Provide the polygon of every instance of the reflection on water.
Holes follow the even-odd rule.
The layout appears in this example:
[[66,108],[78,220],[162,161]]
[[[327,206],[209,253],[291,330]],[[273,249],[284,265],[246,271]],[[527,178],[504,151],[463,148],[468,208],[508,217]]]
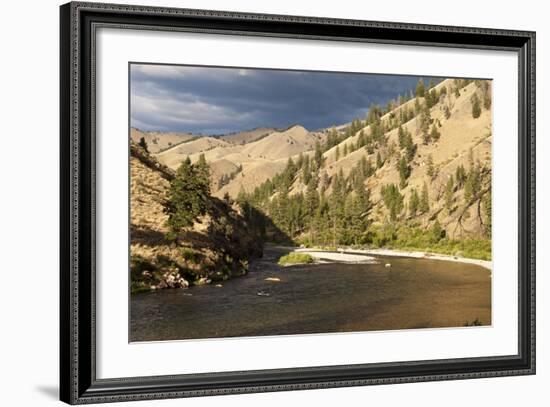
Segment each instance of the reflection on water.
[[[462,326],[477,320],[484,325],[491,325],[491,271],[478,266],[437,260],[377,257],[379,264],[329,264],[305,265],[282,268],[275,264],[282,253],[275,249],[265,251],[264,258],[253,263],[247,276],[223,282],[222,287],[212,285],[195,287],[187,290],[175,289],[132,295],[131,302],[130,341],[139,341],[318,333]],[[391,263],[391,268],[385,267],[385,263]]]

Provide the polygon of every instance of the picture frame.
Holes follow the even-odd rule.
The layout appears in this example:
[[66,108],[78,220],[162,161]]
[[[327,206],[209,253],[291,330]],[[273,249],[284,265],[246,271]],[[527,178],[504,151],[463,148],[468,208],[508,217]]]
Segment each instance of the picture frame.
[[[60,7],[60,219],[60,399],[69,404],[109,402],[338,387],[535,374],[535,33],[523,31],[302,17],[93,3],[71,2]],[[188,374],[97,378],[96,305],[97,292],[96,281],[96,165],[99,159],[96,148],[96,31],[100,26],[147,32],[160,31],[231,35],[255,38],[275,38],[321,40],[341,42],[515,52],[518,58],[518,139],[507,141],[518,145],[518,265],[518,353],[509,355],[302,367]]]

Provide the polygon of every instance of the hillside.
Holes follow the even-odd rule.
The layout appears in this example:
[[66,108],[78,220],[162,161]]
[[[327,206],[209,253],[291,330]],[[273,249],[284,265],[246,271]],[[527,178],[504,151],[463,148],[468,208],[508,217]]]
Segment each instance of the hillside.
[[192,162],[197,162],[200,156],[204,155],[211,167],[212,187],[215,196],[222,198],[226,192],[235,199],[241,190],[249,192],[284,169],[288,159],[313,150],[316,142],[321,142],[325,139],[323,134],[310,132],[301,126],[293,126],[283,131],[271,131],[267,134],[262,131],[272,129],[259,129],[255,131],[239,133],[241,142],[237,143],[229,135],[220,138],[204,137],[190,141],[156,155],[157,159],[175,171],[183,159],[189,157]]
[[222,136],[222,139],[233,144],[241,145],[253,142],[268,135],[277,130],[273,128],[262,127],[246,131],[238,132],[225,135]]
[[203,137],[183,143],[154,155],[160,162],[175,171],[186,157],[195,164],[203,157],[210,166],[211,192],[216,197],[244,200],[268,217],[276,227],[296,241],[309,245],[371,245],[388,247],[425,248],[447,253],[462,253],[485,258],[490,255],[491,213],[491,154],[492,148],[491,81],[481,81],[446,79],[431,87],[417,91],[417,96],[390,101],[386,107],[372,106],[365,119],[356,119],[347,124],[312,133],[302,126],[294,125],[283,131],[260,129],[219,138]]
[[191,227],[183,229],[178,235],[176,240],[169,238],[168,218],[166,207],[170,185],[176,175],[171,169],[161,164],[151,155],[132,142],[130,148],[130,186],[131,190],[130,213],[130,227],[131,243],[130,247],[132,291],[136,291],[174,287],[183,287],[225,280],[234,276],[246,274],[248,267],[248,259],[262,254],[261,240],[247,222],[238,206],[233,206],[214,197],[208,197],[206,213],[197,219]]
[[192,134],[171,132],[147,132],[134,128],[130,128],[130,137],[133,142],[139,143],[141,138],[143,138],[147,145],[149,152],[154,153],[158,153],[181,143],[186,142],[195,137]]
[[[422,247],[454,254],[469,251],[471,256],[490,257],[491,209],[491,152],[492,148],[491,85],[489,81],[472,81],[447,79],[414,98],[391,103],[389,109],[371,108],[366,121],[355,120],[344,133],[333,131],[320,150],[306,154],[288,164],[280,173],[248,194],[246,199],[271,216],[275,223],[297,240],[309,244],[321,245],[370,244],[381,246]],[[467,249],[460,241],[472,242]]]
[[[430,212],[420,219],[425,222],[436,214],[441,223],[448,229],[451,236],[458,237],[463,234],[482,234],[482,221],[472,216],[459,222],[457,212],[443,214],[444,201],[443,196],[447,181],[459,166],[468,167],[469,154],[471,148],[475,161],[479,160],[481,166],[490,169],[492,141],[491,126],[491,110],[483,110],[479,118],[472,118],[470,99],[479,88],[475,83],[471,83],[460,90],[460,96],[456,97],[454,93],[447,92],[436,105],[429,110],[432,120],[437,123],[437,129],[441,136],[436,142],[424,144],[420,127],[420,114],[402,125],[403,129],[411,133],[413,142],[417,145],[415,157],[410,164],[410,173],[406,186],[399,192],[408,197],[413,189],[420,192],[425,181],[429,187],[429,195],[433,204]],[[342,169],[344,176],[348,176],[352,169],[360,164],[361,159],[365,157],[375,164],[377,154],[380,153],[385,162],[366,182],[366,186],[370,191],[374,206],[375,220],[382,221],[388,214],[381,197],[381,187],[388,184],[398,184],[400,180],[397,164],[400,158],[397,128],[385,133],[387,144],[375,150],[370,154],[363,149],[357,150],[335,160],[336,150],[342,153],[345,149],[358,141],[359,133],[343,141],[323,154],[326,160],[325,167],[321,174],[331,179]],[[427,160],[432,157],[435,174],[429,177]],[[444,87],[453,87],[452,80],[447,80],[435,87],[438,91]],[[455,191],[454,200],[463,199],[463,191]],[[401,108],[413,108],[415,102],[411,100]],[[304,190],[305,186],[296,181],[295,190]],[[445,106],[449,106],[450,118],[445,117]],[[361,130],[365,133],[370,133],[372,129],[368,126]],[[388,120],[392,113],[381,116],[381,120]],[[393,114],[397,115],[398,109]]]
[[184,159],[194,154],[203,153],[218,147],[230,147],[231,144],[223,140],[212,137],[205,136],[201,137],[198,137],[194,139],[165,150],[156,155],[158,160],[169,167],[175,170]]

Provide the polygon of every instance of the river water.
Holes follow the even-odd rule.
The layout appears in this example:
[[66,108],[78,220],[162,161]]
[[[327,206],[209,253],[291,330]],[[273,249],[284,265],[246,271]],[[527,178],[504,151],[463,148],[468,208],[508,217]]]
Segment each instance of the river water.
[[[476,265],[429,259],[375,256],[378,264],[361,264],[332,263],[281,267],[275,263],[284,252],[283,248],[267,248],[262,259],[252,262],[249,275],[223,282],[221,287],[210,285],[193,287],[189,289],[169,289],[131,295],[130,341],[142,341],[318,333],[446,327],[458,327],[477,320],[483,325],[491,325],[491,271]],[[269,281],[265,278],[275,278],[281,281]]]

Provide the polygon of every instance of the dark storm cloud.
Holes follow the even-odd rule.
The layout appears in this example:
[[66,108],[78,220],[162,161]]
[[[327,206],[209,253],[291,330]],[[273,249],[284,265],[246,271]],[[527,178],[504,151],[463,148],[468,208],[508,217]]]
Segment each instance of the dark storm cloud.
[[309,129],[313,130],[346,123],[357,117],[363,118],[371,104],[385,104],[399,95],[407,93],[414,89],[419,77],[405,76],[270,70],[227,68],[188,67],[165,65],[131,65],[131,126],[146,130],[177,131],[210,134],[219,134],[261,127],[271,127],[284,128],[292,124],[300,124]]

